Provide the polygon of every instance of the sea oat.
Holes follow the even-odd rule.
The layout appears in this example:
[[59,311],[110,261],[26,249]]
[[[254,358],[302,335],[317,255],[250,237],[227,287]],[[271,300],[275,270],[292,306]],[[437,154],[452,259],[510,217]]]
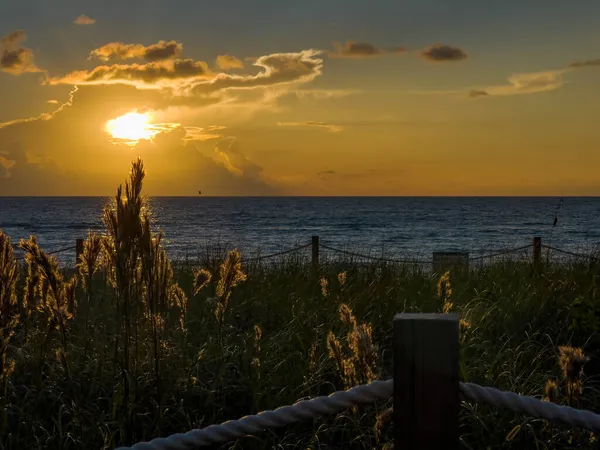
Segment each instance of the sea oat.
[[589,360],[580,348],[575,348],[568,346],[559,346],[559,364],[566,382],[567,393],[569,401],[569,405],[575,398],[578,402],[582,387],[581,378],[583,374],[583,367]]
[[201,290],[211,282],[212,276],[208,270],[204,269],[198,269],[194,271],[194,285],[193,296],[197,295],[200,290]]
[[450,279],[450,271],[446,271],[440,278],[437,285],[437,290],[438,296],[442,302],[449,301],[452,295],[452,289]]
[[340,286],[344,286],[346,282],[347,276],[346,272],[345,271],[343,272],[338,273],[337,278],[340,285]]
[[544,390],[545,394],[544,400],[550,402],[555,402],[558,400],[559,396],[559,390],[558,383],[552,379],[548,379],[546,383],[545,388]]
[[351,308],[346,304],[342,303],[339,308],[339,313],[341,321],[347,326],[352,327],[356,327],[356,319]]
[[323,297],[327,297],[328,293],[328,282],[326,278],[320,278],[320,281],[321,293]]
[[227,309],[230,296],[234,287],[247,279],[247,275],[242,271],[241,264],[241,256],[237,249],[234,249],[229,252],[227,257],[221,265],[219,269],[219,280],[216,289],[216,294],[218,299],[218,303],[215,310],[215,314],[219,322],[222,323],[224,319],[224,315]]
[[19,315],[18,302],[16,292],[16,285],[18,277],[17,263],[14,257],[12,245],[8,236],[0,230],[0,389],[4,387],[3,380],[7,378],[14,369],[14,364],[8,360],[8,349],[18,323]]

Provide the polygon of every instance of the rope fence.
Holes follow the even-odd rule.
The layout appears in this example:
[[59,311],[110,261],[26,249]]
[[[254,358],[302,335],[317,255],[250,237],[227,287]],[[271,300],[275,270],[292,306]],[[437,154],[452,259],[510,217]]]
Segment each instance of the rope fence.
[[593,255],[588,255],[572,252],[554,247],[546,245],[542,245],[542,247],[548,250],[554,251],[559,253],[564,254],[575,257],[585,259],[598,260],[599,258]]
[[421,260],[410,260],[396,259],[380,257],[375,257],[335,248],[324,244],[319,244],[321,248],[337,253],[343,254],[354,257],[376,261],[395,263],[402,264],[431,264],[431,261]]
[[[355,406],[373,403],[379,400],[389,400],[393,394],[393,379],[356,386],[346,391],[338,391],[328,396],[323,396],[257,414],[203,428],[135,444],[131,447],[120,447],[115,450],[191,450],[204,446],[229,442],[244,436],[322,416],[338,413]],[[489,387],[483,387],[477,384],[459,382],[458,389],[464,400],[509,410],[513,412],[585,429],[595,432],[600,432],[600,415],[586,410],[581,410],[548,402],[529,396],[523,396]]]
[[[242,263],[253,263],[286,255],[298,252],[312,247],[312,261],[313,265],[319,265],[319,249],[325,250],[334,254],[342,255],[367,261],[398,264],[429,266],[436,263],[432,260],[420,259],[406,259],[393,257],[375,256],[353,251],[346,250],[321,243],[318,236],[313,236],[312,242],[270,254],[248,258],[242,258]],[[513,248],[499,250],[486,254],[475,256],[469,256],[467,252],[433,252],[436,253],[459,253],[467,256],[465,260],[471,262],[483,261],[498,257],[512,255],[521,253],[521,257],[525,258],[529,257],[529,249],[533,248],[533,262],[538,264],[541,260],[541,250],[544,249],[550,251],[577,258],[593,261],[599,261],[600,257],[591,254],[587,255],[570,251],[547,245],[541,244],[541,238],[534,238],[534,243]],[[83,240],[78,238],[76,246],[70,246],[47,252],[48,255],[61,253],[76,250],[76,261],[78,261],[80,251],[83,249]],[[16,258],[19,262],[25,258],[22,255]],[[20,249],[18,245],[12,245],[16,249]]]
[[254,262],[272,258],[288,254],[297,252],[304,249],[311,247],[312,245],[311,243],[299,246],[286,250],[281,251],[279,252],[257,257],[244,259],[241,261],[246,262]]

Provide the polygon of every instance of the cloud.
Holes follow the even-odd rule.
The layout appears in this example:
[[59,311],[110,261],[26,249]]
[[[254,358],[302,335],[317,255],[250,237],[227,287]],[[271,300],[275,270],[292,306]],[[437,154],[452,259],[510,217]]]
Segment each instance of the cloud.
[[0,42],[0,70],[15,75],[20,75],[24,73],[28,73],[41,72],[42,70],[37,67],[34,61],[33,51],[28,48],[21,47],[20,43],[26,39],[26,33],[22,30],[16,30],[3,37]]
[[222,70],[227,71],[227,70],[244,68],[244,63],[239,59],[233,56],[227,55],[218,55],[216,59],[217,66]]
[[[260,165],[245,155],[235,138],[225,136],[229,130],[221,125],[190,126],[167,122],[168,118],[157,116],[161,130],[152,141],[142,141],[133,148],[121,143],[112,143],[103,128],[107,120],[130,111],[134,103],[151,112],[155,101],[161,102],[156,91],[140,91],[130,86],[85,86],[74,90],[72,102],[44,120],[39,118],[17,121],[0,128],[0,192],[4,195],[71,195],[75,192],[84,192],[88,195],[113,195],[116,187],[128,170],[132,159],[141,156],[149,172],[145,189],[148,195],[192,195],[200,189],[208,195],[279,195],[284,187],[277,179],[267,176]],[[215,139],[224,139],[217,147],[215,152]]]
[[88,25],[95,24],[96,20],[86,15],[79,15],[73,22],[74,24],[81,25]]
[[436,62],[459,61],[463,60],[467,58],[467,54],[460,48],[444,44],[434,44],[420,51],[420,56],[427,60]]
[[376,47],[372,44],[364,42],[355,42],[350,40],[342,44],[338,43],[334,43],[335,51],[328,54],[329,57],[336,58],[369,58],[381,55],[386,52],[385,51]]
[[298,83],[307,83],[313,80],[318,76],[322,74],[323,60],[317,57],[321,52],[317,50],[310,49],[294,53],[278,53],[262,56],[256,59],[253,65],[262,69],[257,75],[237,75],[220,73],[210,80],[202,80],[191,83],[188,88],[189,93],[200,94],[232,89],[253,89]]
[[[139,89],[152,89],[159,90],[170,89],[169,93],[176,102],[178,97],[189,105],[201,98],[215,101],[215,95],[224,95],[225,91],[248,91],[270,88],[261,95],[271,102],[280,96],[289,93],[291,87],[310,82],[322,73],[323,60],[317,57],[321,53],[316,50],[304,50],[296,53],[279,53],[262,56],[256,59],[253,65],[261,69],[257,74],[238,75],[221,72],[217,74],[211,72],[205,62],[186,59],[156,61],[143,64],[122,64],[104,65],[88,70],[74,71],[63,76],[49,78],[46,83],[52,85],[66,84],[77,85],[109,85],[122,84],[134,86]],[[238,101],[230,92],[227,101]]]
[[52,104],[59,104],[59,101],[54,99],[50,99],[52,100],[48,100],[47,103]]
[[578,68],[596,66],[600,66],[600,59],[592,59],[590,60],[576,61],[570,64],[569,67],[572,68]]
[[550,91],[558,89],[564,85],[563,75],[567,70],[556,70],[551,71],[517,74],[511,75],[508,79],[509,84],[493,86],[482,88],[471,89],[467,94],[471,97],[479,97],[502,96],[537,93]]
[[358,90],[330,89],[301,89],[293,92],[298,98],[303,99],[314,99],[318,100],[336,98],[345,97],[351,95],[359,94],[363,91]]
[[160,40],[158,43],[147,46],[140,44],[126,44],[118,42],[112,42],[90,52],[89,58],[97,58],[105,62],[117,59],[121,60],[138,58],[151,62],[177,58],[183,53],[183,44],[174,40],[170,41]]
[[314,127],[323,129],[334,133],[343,131],[343,126],[329,123],[325,122],[311,121],[304,121],[302,122],[278,122],[277,124],[278,126],[299,127]]
[[470,98],[471,97],[473,98],[489,96],[490,95],[486,90],[480,89],[471,89],[468,94]]
[[47,83],[51,85],[67,84],[74,85],[94,85],[127,84],[142,89],[158,89],[166,87],[173,87],[173,81],[182,81],[188,79],[212,77],[211,73],[206,63],[202,61],[195,61],[191,59],[157,61],[144,64],[133,64],[129,65],[119,64],[99,66],[89,71],[81,70],[72,72],[61,77],[48,78]]

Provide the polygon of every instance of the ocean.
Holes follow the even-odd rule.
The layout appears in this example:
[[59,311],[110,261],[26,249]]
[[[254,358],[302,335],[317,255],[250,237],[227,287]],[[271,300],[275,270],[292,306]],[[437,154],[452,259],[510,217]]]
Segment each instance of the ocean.
[[[530,244],[533,236],[540,236],[543,243],[570,251],[585,252],[600,246],[600,198],[564,198],[561,204],[559,198],[493,197],[432,198],[428,197],[200,197],[154,197],[149,199],[157,227],[164,231],[166,251],[174,258],[193,256],[208,244],[220,243],[232,248],[236,247],[247,257],[274,252],[309,243],[313,235],[320,235],[321,243],[336,248],[396,258],[430,258],[433,251],[468,251],[472,256]],[[0,197],[0,228],[15,242],[35,234],[44,249],[50,251],[73,246],[77,238],[85,238],[88,230],[102,232],[102,208],[109,199],[96,197]],[[74,249],[56,255],[63,262],[73,262]],[[552,227],[556,213],[558,218],[557,225]]]

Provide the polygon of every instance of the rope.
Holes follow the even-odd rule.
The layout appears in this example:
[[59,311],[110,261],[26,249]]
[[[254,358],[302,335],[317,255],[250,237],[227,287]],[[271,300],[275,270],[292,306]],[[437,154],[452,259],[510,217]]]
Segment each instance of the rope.
[[345,391],[338,391],[328,396],[324,396],[298,402],[293,405],[284,406],[271,411],[262,412],[257,415],[247,416],[237,420],[229,421],[219,425],[212,425],[202,429],[198,429],[172,435],[165,438],[156,438],[149,442],[142,442],[130,447],[121,447],[116,450],[191,450],[203,446],[214,444],[223,443],[271,428],[279,427],[323,415],[336,413],[347,409],[355,405],[371,403],[378,399],[383,400],[389,399],[393,392],[393,380],[376,381],[366,385],[357,386]]
[[468,259],[472,261],[476,260],[495,257],[517,252],[520,251],[530,248],[534,244],[530,244],[528,245],[511,249],[509,249],[492,254],[488,255],[484,255],[476,257],[472,257]]
[[388,258],[378,257],[374,257],[357,253],[339,249],[328,246],[323,244],[319,244],[319,246],[327,250],[340,253],[346,254],[351,256],[379,261],[395,263],[408,264],[431,264],[431,261],[419,260],[405,260]]
[[529,396],[522,396],[512,392],[501,391],[497,389],[489,387],[484,387],[470,383],[460,383],[459,388],[466,399],[479,403],[485,403],[492,406],[508,409],[514,412],[521,413],[538,418],[542,418],[551,421],[558,421],[572,426],[584,428],[596,432],[600,432],[600,415],[594,413],[590,411],[580,410],[566,406],[562,406],[549,402],[545,402]]
[[[338,391],[328,396],[323,396],[308,400],[300,401],[293,405],[284,406],[273,410],[216,425],[211,425],[203,429],[197,429],[184,433],[174,434],[165,438],[156,438],[149,442],[140,442],[131,447],[121,447],[115,450],[190,450],[207,445],[223,443],[271,428],[275,428],[323,415],[336,413],[347,409],[355,405],[371,403],[377,400],[387,400],[393,395],[393,378],[385,381],[376,381],[369,384],[357,386],[345,391]],[[476,384],[459,382],[459,389],[465,399],[478,403],[482,403],[539,418],[562,423],[600,433],[600,415],[586,410],[581,410],[544,401],[528,396],[523,396],[489,387],[483,387]]]
[[308,244],[300,246],[291,249],[263,256],[241,260],[244,262],[251,262],[274,257],[294,252],[298,251],[311,246],[313,244]]
[[[44,252],[48,255],[50,255],[55,254],[76,249],[76,246],[70,246],[72,247],[68,247],[52,251],[48,252]],[[24,257],[16,257],[15,260],[20,261],[20,260],[24,260]],[[21,248],[19,247],[18,247],[19,249]]]
[[582,258],[589,258],[593,260],[599,259],[598,258],[592,255],[586,255],[572,252],[560,249],[550,246],[546,245],[542,245],[543,248],[572,256]]

